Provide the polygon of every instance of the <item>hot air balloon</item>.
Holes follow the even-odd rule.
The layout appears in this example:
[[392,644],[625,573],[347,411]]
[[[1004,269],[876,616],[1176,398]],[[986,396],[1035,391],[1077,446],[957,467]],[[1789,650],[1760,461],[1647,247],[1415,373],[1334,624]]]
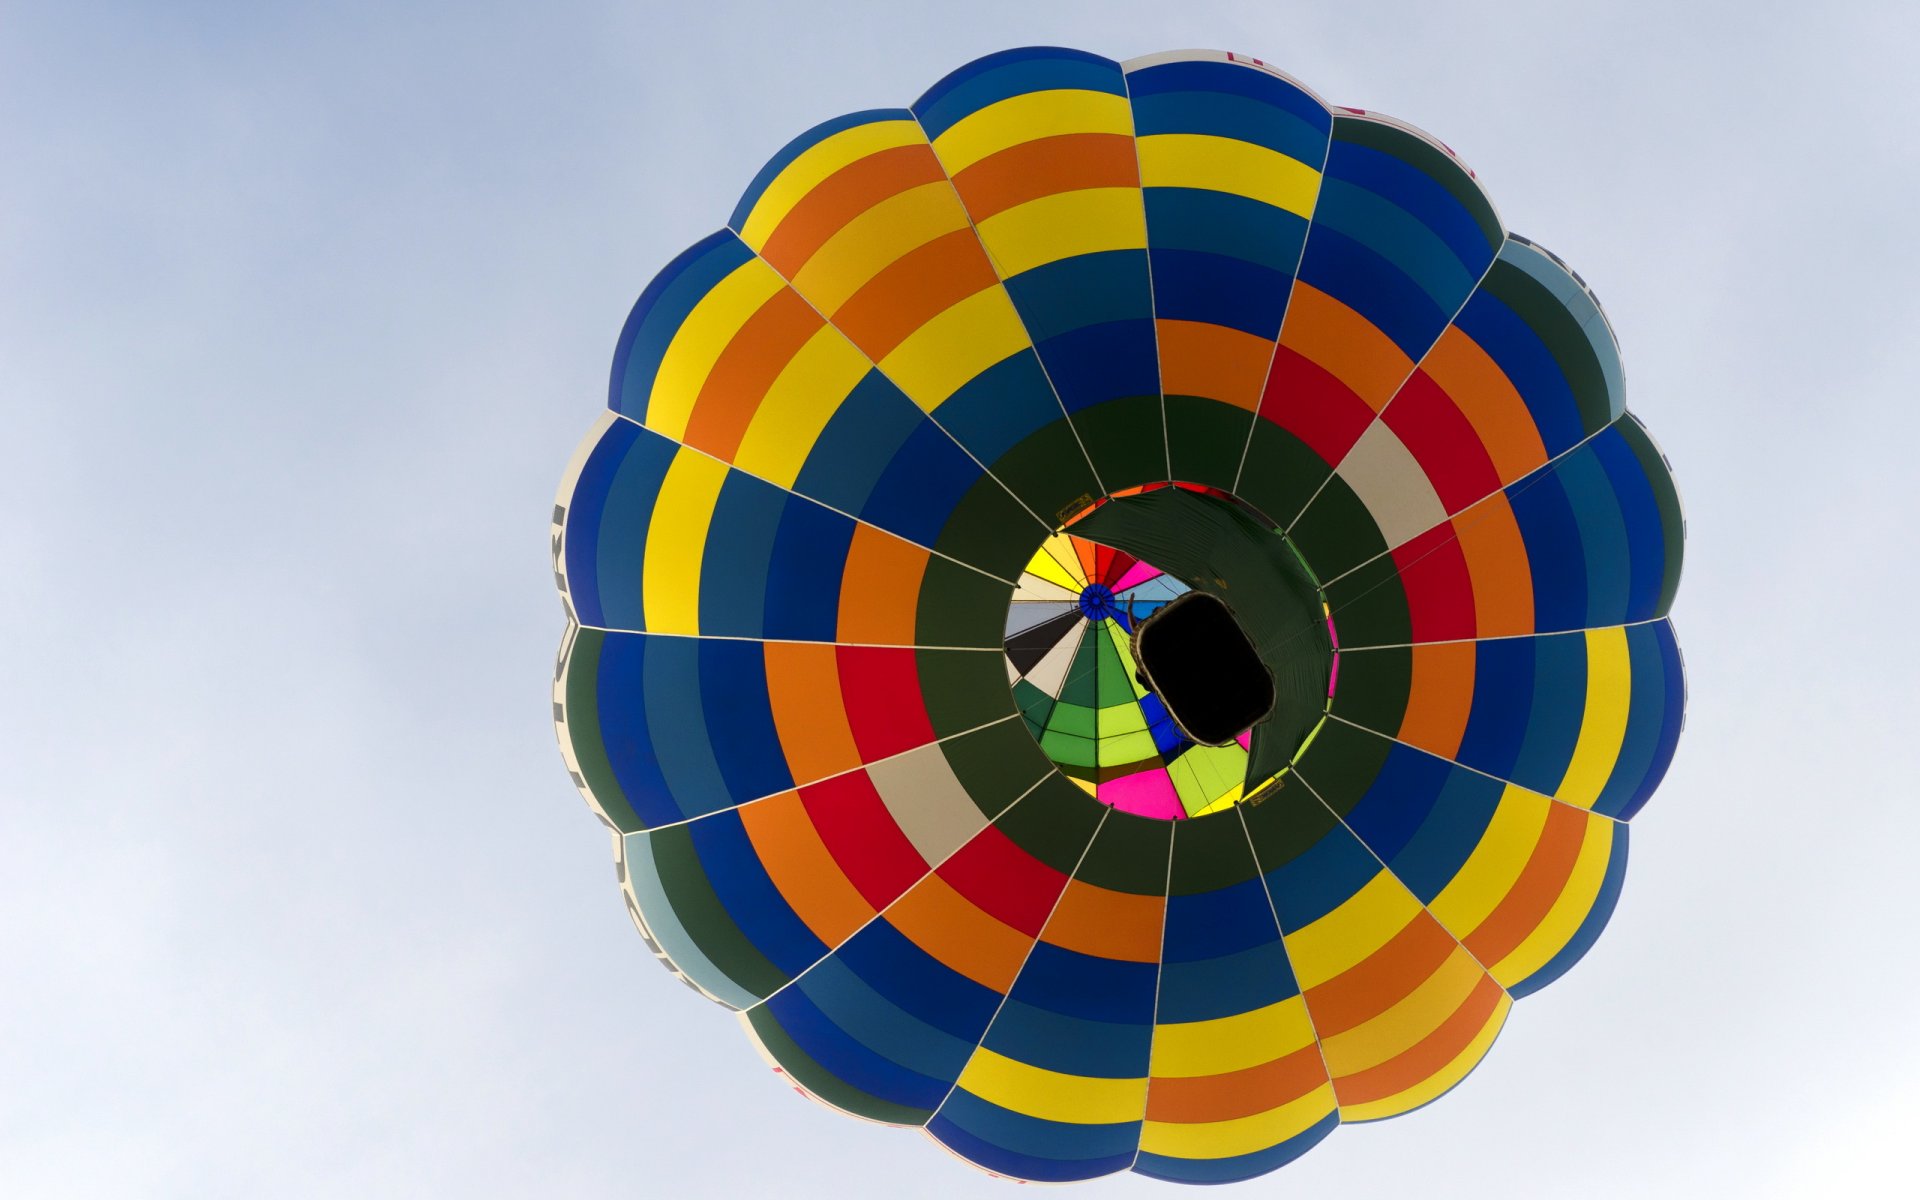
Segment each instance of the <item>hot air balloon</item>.
[[553,516],[554,567],[569,619],[553,685],[559,741],[576,785],[612,832],[626,906],[656,956],[695,991],[729,1009],[784,1082],[845,1113],[922,1132],[973,1165],[1022,1180],[1069,1181],[1126,1170],[1192,1184],[1246,1179],[1288,1163],[1343,1123],[1395,1116],[1436,1099],[1481,1062],[1516,1001],[1558,978],[1589,950],[1616,906],[1633,818],[1664,775],[1680,733],[1685,684],[1670,620],[1684,529],[1667,462],[1625,404],[1616,340],[1592,290],[1557,257],[1506,229],[1474,175],[1446,145],[1399,120],[1336,106],[1257,59],[1202,51],[1116,61],[1070,49],[1033,47],[968,63],[906,108],[865,110],[814,126],[766,163],[720,230],[690,246],[645,288],[617,342],[608,404],[568,467]]

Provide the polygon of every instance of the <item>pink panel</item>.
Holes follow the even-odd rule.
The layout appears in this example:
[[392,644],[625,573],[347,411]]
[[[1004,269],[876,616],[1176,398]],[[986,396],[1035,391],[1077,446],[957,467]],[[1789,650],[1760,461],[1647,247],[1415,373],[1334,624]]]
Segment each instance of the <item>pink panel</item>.
[[1159,819],[1179,819],[1186,815],[1170,778],[1163,769],[1154,768],[1098,784],[1098,799],[1121,811]]

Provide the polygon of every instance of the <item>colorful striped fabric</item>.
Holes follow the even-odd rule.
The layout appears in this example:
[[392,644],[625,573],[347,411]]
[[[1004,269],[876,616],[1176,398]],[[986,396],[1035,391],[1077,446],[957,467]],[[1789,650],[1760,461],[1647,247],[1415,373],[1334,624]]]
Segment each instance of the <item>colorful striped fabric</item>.
[[[1278,1168],[1345,1123],[1407,1113],[1455,1086],[1485,1055],[1514,1002],[1569,970],[1609,920],[1625,873],[1628,825],[1667,771],[1683,722],[1685,679],[1670,620],[1685,531],[1667,463],[1625,401],[1616,342],[1592,291],[1556,257],[1506,230],[1472,174],[1445,146],[1404,123],[1322,101],[1257,59],[1188,51],[1118,63],[1080,51],[1033,47],[969,63],[907,108],[855,112],[806,132],[766,164],[722,228],[678,256],[643,292],[617,343],[608,405],[569,465],[553,516],[554,569],[570,617],[553,684],[559,740],[574,781],[612,832],[628,910],[655,954],[689,986],[733,1010],[776,1072],[803,1094],[869,1120],[918,1128],[973,1165],[1020,1179],[1067,1182],[1125,1170],[1192,1184],[1241,1180]],[[1246,788],[1246,745],[1186,746],[1131,658],[1136,624],[1193,584],[1066,529],[1105,498],[1172,483],[1231,497],[1289,540],[1320,584],[1339,647],[1326,718],[1279,777]]]

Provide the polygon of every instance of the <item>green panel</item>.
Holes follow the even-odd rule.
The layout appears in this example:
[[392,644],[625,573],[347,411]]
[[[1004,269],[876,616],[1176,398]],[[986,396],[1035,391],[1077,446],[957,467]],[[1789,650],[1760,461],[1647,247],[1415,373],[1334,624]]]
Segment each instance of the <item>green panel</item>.
[[1665,545],[1665,561],[1662,587],[1655,614],[1663,617],[1669,612],[1679,585],[1684,553],[1684,520],[1676,486],[1666,460],[1638,418],[1629,412],[1619,423],[1620,433],[1639,461],[1649,481],[1660,516]]
[[1111,492],[1169,479],[1168,464],[1160,395],[1125,397],[1105,401],[1074,413],[1072,419],[1106,489]]
[[598,719],[598,663],[605,637],[603,632],[579,627],[569,649],[564,706],[570,744],[580,770],[582,782],[610,821],[622,834],[645,829],[618,782],[605,751],[604,738]]
[[1032,791],[1025,800],[1006,811],[994,825],[1033,857],[1061,872],[1071,874],[1104,816],[1112,811],[1056,772]]
[[[1262,513],[1274,527],[1287,529],[1332,472],[1330,467],[1300,439],[1269,420],[1255,418],[1246,451],[1246,459],[1233,494]],[[1315,564],[1314,569],[1324,581],[1329,576]]]
[[1113,635],[1117,628],[1111,620],[1100,622],[1094,626],[1092,639],[1095,644],[1097,657],[1096,680],[1096,705],[1103,709],[1122,704],[1136,708],[1137,694],[1131,677],[1114,643]]
[[1504,233],[1491,203],[1458,162],[1419,136],[1380,122],[1336,114],[1332,134],[1333,140],[1365,146],[1391,154],[1419,168],[1448,190],[1473,216],[1489,247],[1497,247],[1504,239]]
[[1165,398],[1172,477],[1179,481],[1203,484],[1226,490],[1234,488],[1248,440],[1253,414],[1230,404],[1207,398],[1169,395]]
[[[1097,667],[1100,641],[1090,624],[1083,633],[1082,640],[1068,669],[1067,679],[1059,694],[1062,705],[1073,705],[1090,710],[1099,708]],[[1085,731],[1091,736],[1093,727],[1090,721]]]
[[1405,645],[1412,640],[1411,623],[1404,586],[1400,580],[1397,565],[1391,557],[1382,555],[1328,586],[1326,592],[1343,647]]
[[653,831],[647,840],[662,887],[684,929],[710,961],[733,981],[761,999],[789,983],[791,979],[752,945],[716,897],[693,845],[689,825],[681,824]]
[[1567,305],[1524,269],[1509,262],[1496,260],[1481,283],[1480,288],[1507,305],[1540,337],[1568,381],[1580,412],[1583,432],[1591,435],[1613,420],[1606,376],[1587,334]]
[[1169,895],[1185,895],[1213,891],[1251,879],[1259,872],[1236,807],[1195,819],[1176,823]]
[[1012,693],[1007,686],[1005,662],[1002,654],[960,650],[921,650],[914,652],[922,693],[936,736],[944,737],[1016,714]]
[[[915,637],[918,645],[992,648],[999,651],[1003,646],[1006,615],[1013,591],[1011,585],[940,557],[929,557],[917,604]],[[1004,670],[1000,677],[1004,688]]]
[[[1331,830],[1339,825],[1338,819],[1299,779],[1290,776],[1235,809],[1243,817],[1263,872],[1270,872],[1285,865],[1314,846]],[[1311,760],[1321,739],[1317,738],[1305,757]],[[1329,721],[1327,728],[1332,729],[1337,723]]]
[[935,549],[1003,578],[1015,579],[1049,531],[991,476],[983,475],[964,495],[936,540]]
[[1098,762],[1098,744],[1093,738],[1064,732],[1055,726],[1043,732],[1040,743],[1043,750],[1051,760],[1065,768],[1074,768],[1077,777],[1093,780]]
[[923,1125],[933,1115],[931,1110],[913,1108],[878,1098],[854,1087],[814,1061],[782,1029],[773,1015],[761,1006],[746,1011],[747,1019],[767,1051],[800,1086],[834,1106],[872,1120],[907,1126]]
[[1165,894],[1170,844],[1177,823],[1113,810],[1102,825],[1090,850],[1076,877],[1092,885],[1131,894],[1156,896]]
[[968,795],[989,819],[996,817],[1052,769],[1050,763],[1022,722],[1006,721],[941,743],[941,749]]
[[1095,499],[1101,494],[1073,428],[1063,419],[1026,438],[989,466],[991,470],[1044,521],[1060,522]]
[[1395,744],[1387,738],[1363,731],[1336,721],[1328,721],[1298,764],[1297,771],[1328,806],[1343,817],[1360,801],[1377,776]]
[[1307,510],[1289,529],[1289,536],[1298,547],[1315,575],[1322,581],[1333,580],[1367,560],[1384,553],[1389,549],[1370,512],[1343,479],[1336,475],[1331,477]]
[[1410,648],[1402,646],[1382,649],[1342,651],[1339,661],[1339,676],[1332,709],[1336,715],[1388,734],[1397,733],[1404,717],[1411,686],[1412,653]]

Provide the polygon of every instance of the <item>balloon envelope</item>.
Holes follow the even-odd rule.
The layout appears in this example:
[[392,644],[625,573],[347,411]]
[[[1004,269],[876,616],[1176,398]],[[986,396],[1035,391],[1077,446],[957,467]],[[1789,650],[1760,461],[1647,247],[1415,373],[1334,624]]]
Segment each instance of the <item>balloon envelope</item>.
[[[1125,1170],[1196,1184],[1248,1178],[1290,1161],[1344,1122],[1392,1117],[1438,1098],[1480,1062],[1517,1000],[1559,977],[1593,945],[1619,896],[1632,818],[1664,775],[1680,731],[1685,685],[1668,613],[1679,577],[1683,524],[1666,462],[1625,404],[1618,350],[1596,298],[1560,260],[1506,229],[1473,175],[1444,145],[1398,120],[1335,107],[1255,59],[1189,51],[1118,62],[1073,50],[1035,47],[962,66],[908,108],[864,111],[818,125],[772,157],[722,227],[671,262],[640,296],[617,345],[608,405],[570,464],[554,513],[555,569],[570,618],[553,692],[561,747],[576,784],[613,832],[627,906],[657,956],[693,988],[730,1009],[783,1078],[826,1105],[925,1133],[975,1166],[1030,1180],[1077,1180]],[[1137,660],[1139,628],[1195,590],[1226,615],[1167,662],[1189,681],[1265,671],[1270,707],[1221,745],[1194,738]]]

